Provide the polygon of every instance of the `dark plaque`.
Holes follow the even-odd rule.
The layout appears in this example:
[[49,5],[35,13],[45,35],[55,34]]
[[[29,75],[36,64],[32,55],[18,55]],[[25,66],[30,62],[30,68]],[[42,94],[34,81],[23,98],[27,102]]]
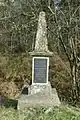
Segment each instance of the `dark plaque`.
[[34,61],[34,83],[46,83],[47,81],[47,59],[43,59],[35,58]]

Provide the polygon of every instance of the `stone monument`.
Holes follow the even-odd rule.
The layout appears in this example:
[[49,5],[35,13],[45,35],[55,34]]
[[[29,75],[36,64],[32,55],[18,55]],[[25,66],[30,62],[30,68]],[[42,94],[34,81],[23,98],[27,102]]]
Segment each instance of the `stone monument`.
[[47,30],[45,16],[45,12],[42,11],[41,13],[40,11],[38,23],[38,28],[36,37],[35,46],[34,50],[31,52],[30,53],[31,57],[32,55],[32,86],[31,84],[28,88],[28,94],[21,94],[18,100],[18,109],[23,109],[30,106],[40,106],[38,105],[42,106],[44,105],[47,106],[59,106],[60,104],[59,98],[58,97],[57,92],[55,88],[52,89],[49,80],[48,82],[49,66],[49,57],[53,55],[53,53],[48,50],[48,46],[47,37],[46,38],[47,34]]

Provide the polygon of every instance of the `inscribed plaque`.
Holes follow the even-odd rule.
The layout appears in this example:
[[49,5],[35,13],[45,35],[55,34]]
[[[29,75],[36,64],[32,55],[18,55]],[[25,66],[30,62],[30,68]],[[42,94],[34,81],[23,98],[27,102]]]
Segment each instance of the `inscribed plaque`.
[[47,81],[47,61],[48,63],[47,59],[43,59],[35,58],[34,61],[34,83],[46,83]]

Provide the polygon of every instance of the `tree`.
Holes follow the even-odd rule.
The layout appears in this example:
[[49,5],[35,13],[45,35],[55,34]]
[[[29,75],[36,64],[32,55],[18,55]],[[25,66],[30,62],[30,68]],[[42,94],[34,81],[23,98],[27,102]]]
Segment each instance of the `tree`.
[[79,86],[80,88],[79,83],[80,85],[79,76],[79,69],[78,58],[80,57],[78,53],[79,53],[78,49],[80,41],[79,42],[80,34],[79,36],[80,30],[79,32],[80,27],[80,23],[79,25],[80,19],[80,4],[79,0],[73,1],[75,0],[61,0],[61,2],[59,2],[59,7],[58,5],[57,10],[54,2],[54,9],[52,9],[50,5],[50,1],[49,0],[49,5],[48,7],[52,14],[54,15],[55,21],[56,27],[57,25],[56,33],[58,37],[58,39],[63,48],[68,59],[70,65],[70,69],[72,84],[72,90],[73,100],[79,99]]

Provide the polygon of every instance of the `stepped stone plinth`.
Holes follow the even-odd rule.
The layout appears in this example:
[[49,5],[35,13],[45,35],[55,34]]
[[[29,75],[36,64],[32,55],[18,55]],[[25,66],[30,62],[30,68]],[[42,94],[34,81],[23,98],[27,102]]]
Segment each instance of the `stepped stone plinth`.
[[31,90],[31,93],[27,95],[24,95],[22,94],[19,99],[18,104],[18,109],[21,110],[22,110],[28,107],[36,107],[41,106],[46,107],[59,106],[60,104],[60,103],[57,92],[55,88],[52,89],[50,83],[47,84],[49,85],[40,86],[38,86],[42,88],[40,88],[34,89],[33,87],[33,89],[34,91]]

